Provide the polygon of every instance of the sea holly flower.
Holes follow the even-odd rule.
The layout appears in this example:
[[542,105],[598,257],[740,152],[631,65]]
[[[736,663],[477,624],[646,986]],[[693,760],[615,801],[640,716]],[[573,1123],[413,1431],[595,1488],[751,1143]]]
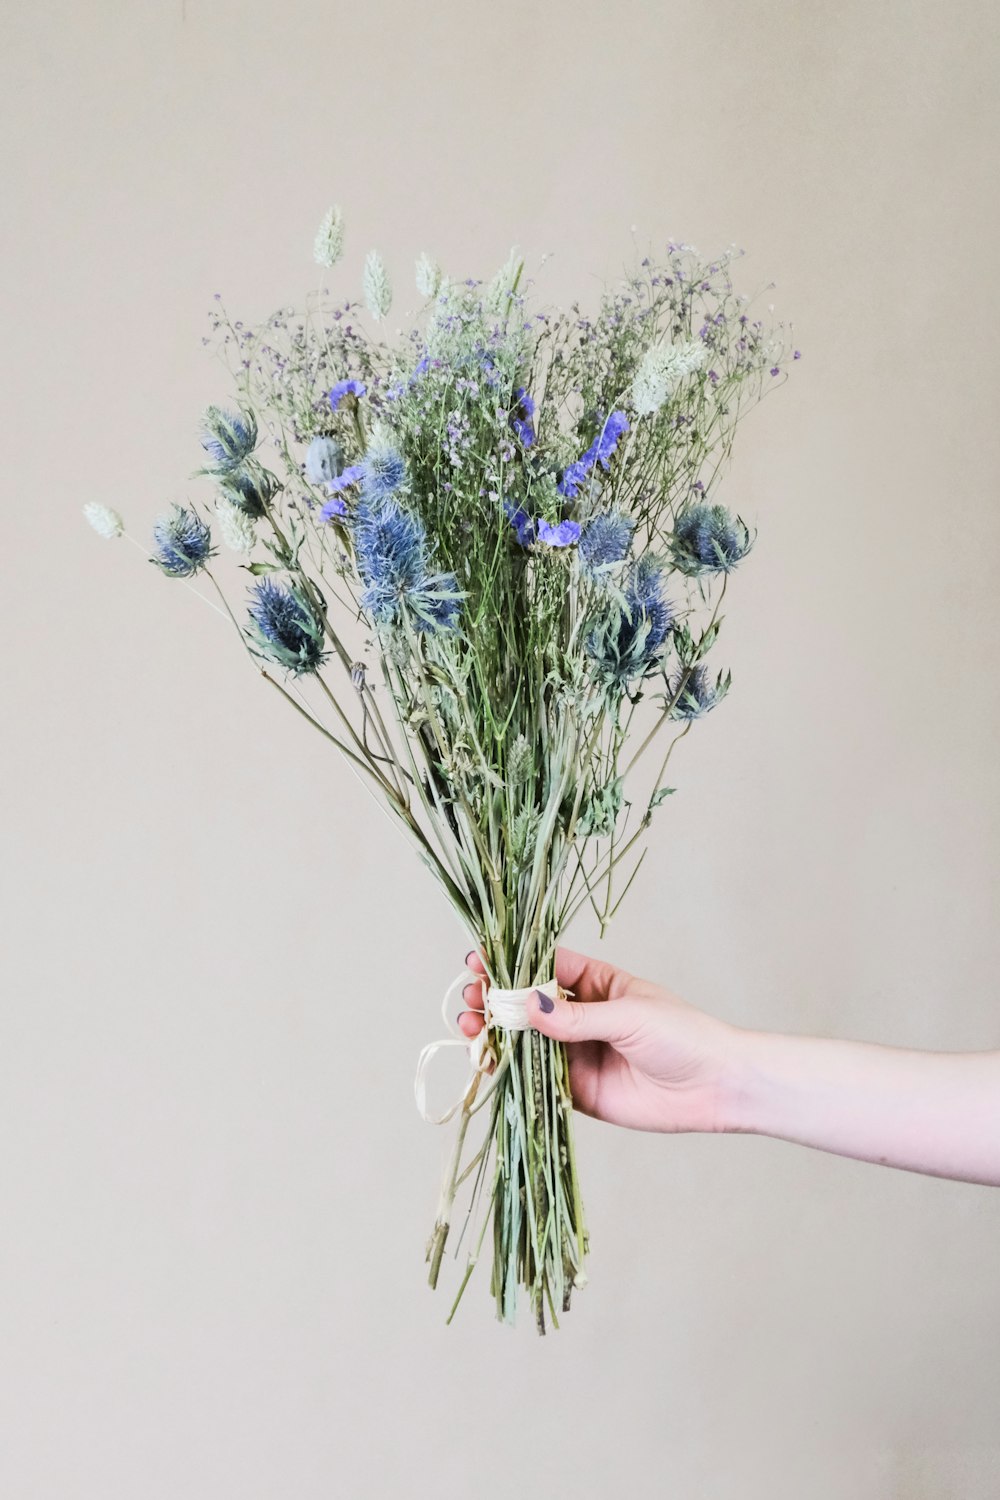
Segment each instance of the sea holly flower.
[[611,687],[622,690],[631,680],[645,676],[657,668],[674,620],[673,609],[663,595],[664,581],[662,563],[651,554],[645,554],[632,563],[620,597],[608,600],[587,635],[586,646],[599,676]]
[[673,701],[669,711],[671,720],[692,721],[703,716],[718,704],[726,694],[730,685],[729,674],[721,675],[713,683],[704,665],[697,664],[678,675],[668,689],[668,701]]
[[306,476],[315,484],[328,484],[338,476],[344,468],[342,446],[330,436],[315,436],[311,442],[305,455],[304,466]]
[[385,499],[400,489],[406,481],[406,465],[401,453],[389,437],[383,433],[376,433],[370,442],[361,465],[363,487],[366,498],[377,501]]
[[170,515],[161,517],[153,524],[154,555],[150,560],[166,574],[173,577],[190,577],[204,567],[212,553],[210,528],[193,510],[174,504]]
[[201,440],[202,446],[219,472],[226,472],[234,469],[250,456],[257,443],[258,432],[256,419],[252,412],[240,410],[230,411],[210,405],[203,414]]
[[675,524],[672,546],[675,563],[679,570],[690,576],[731,571],[745,556],[753,544],[747,527],[739,517],[733,517],[723,505],[698,504],[690,507],[679,516]]
[[343,214],[339,206],[335,205],[328,210],[321,223],[314,242],[314,256],[316,263],[329,269],[339,262],[343,255],[345,231]]
[[219,492],[232,503],[239,506],[251,518],[261,518],[281,488],[280,480],[257,461],[251,458],[232,471],[217,477]]
[[353,397],[357,400],[366,395],[366,386],[360,381],[353,379],[345,379],[335,384],[329,392],[329,400],[332,411],[336,411],[346,397]]
[[82,507],[84,517],[98,535],[108,540],[120,537],[124,530],[124,520],[118,511],[96,502],[89,502]]
[[378,624],[398,624],[404,607],[410,611],[416,628],[422,631],[457,630],[462,596],[453,573],[432,573],[428,567],[425,531],[419,519],[391,497],[375,505],[364,499],[355,513],[353,533],[358,570],[365,586],[360,599],[361,608]]
[[270,577],[263,577],[251,587],[250,624],[246,633],[260,655],[282,667],[290,674],[300,676],[317,671],[324,660],[322,624],[309,597],[297,584],[285,585]]
[[607,511],[591,517],[582,528],[579,543],[581,570],[586,574],[593,577],[627,558],[636,524],[634,520],[618,511]]

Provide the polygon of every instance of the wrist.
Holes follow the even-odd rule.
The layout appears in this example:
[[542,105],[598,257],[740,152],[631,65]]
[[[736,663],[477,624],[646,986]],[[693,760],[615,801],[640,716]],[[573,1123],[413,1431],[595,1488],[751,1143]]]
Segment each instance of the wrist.
[[767,1103],[769,1095],[767,1057],[769,1044],[774,1040],[769,1034],[733,1026],[720,1093],[720,1129],[727,1133],[766,1133]]

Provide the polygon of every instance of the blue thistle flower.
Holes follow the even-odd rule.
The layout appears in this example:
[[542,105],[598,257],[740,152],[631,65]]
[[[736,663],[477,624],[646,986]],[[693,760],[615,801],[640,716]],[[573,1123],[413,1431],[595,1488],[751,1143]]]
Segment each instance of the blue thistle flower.
[[704,665],[698,664],[689,669],[687,674],[680,672],[668,689],[668,700],[675,699],[670,710],[670,718],[674,720],[689,721],[699,718],[716,706],[727,693],[729,685],[729,676],[720,676],[712,683]]
[[591,627],[586,640],[587,651],[595,662],[598,673],[612,685],[622,688],[629,680],[647,675],[658,667],[663,648],[674,622],[672,607],[663,596],[663,569],[658,559],[651,554],[645,554],[632,562],[621,598],[611,600]]
[[229,411],[210,405],[203,414],[201,441],[202,447],[212,460],[218,472],[227,472],[234,469],[250,456],[257,443],[258,432],[256,419],[251,411]]
[[150,560],[166,574],[173,577],[190,577],[206,564],[213,552],[209,526],[192,510],[175,504],[170,515],[158,518],[153,527],[155,554]]
[[560,493],[570,498],[576,498],[583,483],[595,465],[599,464],[606,472],[620,439],[630,428],[624,411],[614,410],[604,420],[597,436],[584,454],[565,469],[557,487]]
[[307,450],[304,461],[304,467],[307,478],[315,484],[327,484],[338,476],[344,468],[344,456],[342,447],[333,437],[319,435],[313,438]]
[[329,393],[330,406],[332,411],[336,411],[345,397],[352,396],[357,400],[366,394],[366,386],[358,380],[349,379],[336,383]]
[[254,584],[251,590],[252,601],[249,611],[251,623],[247,633],[261,655],[277,664],[293,675],[303,675],[318,670],[324,658],[322,625],[311,602],[302,590],[295,585],[285,586],[266,576]]
[[406,468],[404,459],[396,447],[386,439],[376,438],[370,444],[361,465],[363,486],[366,499],[376,501],[387,499],[402,487],[406,479]]
[[582,570],[591,577],[609,567],[626,559],[631,546],[632,537],[636,522],[618,511],[607,511],[594,516],[585,523],[580,536],[579,549]]
[[250,459],[238,467],[218,478],[219,488],[225,497],[251,517],[258,518],[263,516],[268,505],[281,488],[280,480],[256,460]]
[[396,623],[404,605],[412,611],[417,630],[451,630],[457,628],[462,596],[452,573],[430,573],[427,564],[426,536],[419,518],[403,509],[391,496],[376,506],[365,498],[355,512],[354,541],[358,569],[364,586],[360,601],[362,607],[378,624]]
[[706,573],[730,572],[740,562],[750,549],[752,541],[747,527],[739,517],[732,517],[723,505],[698,504],[690,507],[679,516],[675,524],[672,547],[678,569],[691,577]]

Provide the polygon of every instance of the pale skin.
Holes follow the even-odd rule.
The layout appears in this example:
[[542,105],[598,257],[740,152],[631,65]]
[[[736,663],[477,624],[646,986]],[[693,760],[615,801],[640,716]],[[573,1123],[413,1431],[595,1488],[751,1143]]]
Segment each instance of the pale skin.
[[[552,1002],[534,993],[528,1004],[529,1023],[540,1032],[567,1043],[574,1105],[581,1112],[627,1128],[665,1132],[726,1132],[765,1135],[868,1162],[951,1179],[1000,1187],[1000,1052],[944,1053],[742,1029],[708,1015],[661,987],[605,962],[562,948],[557,951],[556,978],[574,997]],[[470,1039],[483,1028],[483,980],[467,985],[459,1025]],[[471,972],[485,974],[478,953],[466,959]]]

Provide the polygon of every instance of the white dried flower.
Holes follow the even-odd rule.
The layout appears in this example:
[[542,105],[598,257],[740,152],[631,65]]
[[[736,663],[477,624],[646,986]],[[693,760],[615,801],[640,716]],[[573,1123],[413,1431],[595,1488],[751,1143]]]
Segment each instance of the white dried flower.
[[339,205],[335,205],[328,210],[321,223],[314,242],[314,258],[318,264],[330,269],[342,258],[344,250],[344,219]]
[[231,550],[242,553],[250,553],[256,541],[256,533],[253,519],[240,507],[223,495],[217,495],[215,503],[215,512],[222,541]]
[[649,349],[643,357],[633,379],[630,398],[632,406],[638,416],[654,414],[669,399],[680,382],[703,366],[707,357],[707,351],[703,341],[696,339],[677,344],[660,344]]
[[384,319],[390,310],[392,298],[391,288],[384,264],[377,251],[371,250],[365,260],[362,282],[365,304],[372,317],[378,321]]
[[121,536],[124,530],[124,522],[120,513],[111,508],[94,502],[83,505],[83,515],[92,528],[102,537],[110,540]]
[[426,298],[431,298],[436,296],[440,288],[442,280],[442,271],[440,265],[425,252],[420,255],[416,263],[415,278],[417,291]]
[[517,247],[513,247],[505,263],[496,274],[488,286],[484,298],[484,305],[487,311],[495,314],[507,311],[511,295],[515,291],[523,266],[523,258],[518,254]]

